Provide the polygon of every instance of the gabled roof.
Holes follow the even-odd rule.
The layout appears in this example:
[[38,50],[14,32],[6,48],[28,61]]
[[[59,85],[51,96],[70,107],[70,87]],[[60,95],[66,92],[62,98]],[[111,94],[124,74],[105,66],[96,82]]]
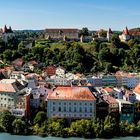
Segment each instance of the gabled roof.
[[84,87],[57,87],[54,91],[54,92],[48,95],[48,99],[52,99],[63,100],[96,100],[96,99],[89,89],[90,88]]
[[22,58],[18,58],[12,62],[12,65],[20,67],[22,66],[24,62]]
[[14,79],[4,79],[0,81],[0,92],[16,92],[20,90],[22,86],[19,82]]
[[103,94],[102,96],[103,100],[110,104],[114,104],[115,103],[116,104],[117,103],[116,99],[109,95]]
[[113,92],[113,88],[107,87],[102,90],[105,90],[107,92]]

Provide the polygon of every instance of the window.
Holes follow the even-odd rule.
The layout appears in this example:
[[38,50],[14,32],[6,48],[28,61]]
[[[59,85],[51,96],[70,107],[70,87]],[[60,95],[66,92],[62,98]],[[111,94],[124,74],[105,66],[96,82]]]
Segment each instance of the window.
[[68,104],[71,105],[71,103]]
[[55,105],[55,102],[53,102],[53,105]]
[[92,106],[92,103],[90,103],[90,106]]
[[64,102],[64,105],[66,105],[66,102]]
[[6,98],[3,99],[6,100]]
[[80,107],[79,111],[82,112],[82,108]]
[[87,105],[87,103],[84,104]]
[[53,111],[55,111],[55,107],[53,107]]
[[76,107],[74,107],[74,112],[76,112]]
[[92,113],[92,107],[90,107],[90,113]]
[[76,105],[76,103],[73,104]]
[[0,99],[3,100],[3,98]]
[[64,107],[64,111],[66,112],[66,107]]
[[71,112],[71,107],[69,107],[69,112]]
[[58,111],[61,112],[61,107],[60,108],[59,106]]
[[87,112],[87,108],[85,106],[85,112]]
[[61,105],[61,102],[59,102],[59,105]]

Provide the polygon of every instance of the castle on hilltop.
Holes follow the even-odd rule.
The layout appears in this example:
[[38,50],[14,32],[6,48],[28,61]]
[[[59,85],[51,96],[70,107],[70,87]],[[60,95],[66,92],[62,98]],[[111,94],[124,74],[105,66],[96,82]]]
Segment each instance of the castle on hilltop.
[[133,39],[139,41],[140,41],[140,28],[136,28],[128,30],[127,25],[126,27],[123,31],[121,35],[119,35],[120,40],[124,42],[129,41],[127,40]]
[[10,40],[13,36],[14,38],[14,34],[12,29],[10,25],[9,28],[5,25],[3,29],[1,27],[0,31],[0,35],[4,40],[6,44],[9,38]]

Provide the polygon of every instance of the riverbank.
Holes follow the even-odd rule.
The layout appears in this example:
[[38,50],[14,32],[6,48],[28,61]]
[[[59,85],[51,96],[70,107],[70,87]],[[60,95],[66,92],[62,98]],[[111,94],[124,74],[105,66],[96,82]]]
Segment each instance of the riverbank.
[[[13,140],[20,140],[18,139],[22,140],[26,140],[24,139],[29,140],[65,140],[66,138],[56,137],[46,137],[44,138],[36,136],[23,136],[15,135],[11,135],[7,133],[0,133],[0,140],[10,140],[8,139]],[[120,137],[118,138],[113,138],[109,140],[139,140],[140,138],[140,137]],[[70,137],[72,138],[67,138],[68,140],[86,140],[83,138],[76,138]],[[107,140],[105,139],[95,138],[97,139],[93,139],[96,140]]]
[[45,137],[48,136],[59,137],[70,138],[68,137],[83,138],[109,138],[127,136],[140,136],[140,121],[136,123],[130,123],[127,121],[121,122],[115,118],[111,117],[112,116],[107,116],[104,121],[99,119],[89,119],[73,120],[69,121],[68,119],[52,118],[47,119],[46,117],[46,113],[42,111],[38,112],[33,120],[30,122],[24,118],[17,118],[10,114],[12,113],[5,111],[7,112],[1,112],[0,117],[0,132],[5,132],[17,135],[33,135]]

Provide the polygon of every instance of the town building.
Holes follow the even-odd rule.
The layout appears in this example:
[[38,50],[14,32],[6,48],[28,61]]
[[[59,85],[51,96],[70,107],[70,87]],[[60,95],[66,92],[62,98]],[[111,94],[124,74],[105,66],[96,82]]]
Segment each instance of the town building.
[[102,78],[102,82],[103,86],[116,86],[117,82],[116,76],[114,75],[102,75],[101,78]]
[[84,87],[57,87],[53,92],[48,94],[47,101],[47,114],[48,118],[54,117],[67,118],[71,119],[94,118],[96,117],[96,99],[89,89],[90,88]]
[[93,86],[98,87],[103,86],[102,79],[101,77],[96,77],[94,76],[90,78],[87,78],[87,82],[92,84]]
[[134,121],[137,122],[140,120],[140,101],[136,101],[134,104]]
[[26,117],[30,117],[30,104],[29,106],[30,95],[25,93],[24,88],[17,80],[13,79],[4,79],[0,81],[0,111],[7,110],[9,110],[13,115],[21,117],[25,116]]
[[100,119],[103,119],[104,121],[105,117],[109,114],[108,110],[109,112],[109,104],[101,98],[100,97],[97,101],[96,106],[96,117]]
[[48,65],[50,66],[47,66],[44,70],[45,75],[43,76],[48,76],[48,77],[52,76],[56,74],[56,67],[52,65]]
[[5,43],[7,43],[8,40],[13,38],[15,36],[13,31],[11,27],[11,25],[8,29],[6,25],[5,24],[3,31],[2,38],[3,38]]
[[122,71],[118,71],[118,73],[117,71],[115,75],[117,79],[117,86],[127,86],[129,88],[133,88],[140,83],[140,75],[137,73],[129,73]]
[[44,34],[45,34],[45,38],[47,39],[58,40],[62,40],[66,41],[66,39],[69,40],[78,40],[79,39],[78,36],[78,29],[73,29],[67,28],[69,29],[56,28],[58,29],[45,29]]
[[116,99],[119,104],[120,119],[120,121],[124,121],[133,122],[134,118],[134,107],[132,103],[131,102],[120,99]]
[[66,71],[65,68],[64,68],[60,66],[56,68],[56,76],[63,77],[64,79]]
[[21,70],[22,66],[23,66],[24,62],[22,58],[17,58],[16,60],[12,61],[12,66],[17,70]]
[[31,117],[30,106],[30,94],[27,94],[24,90],[23,92],[19,92],[17,96],[16,101],[15,108],[12,108],[11,111],[12,115],[19,117],[23,117],[30,118]]
[[108,41],[111,41],[113,34],[112,30],[111,29],[110,27],[109,30],[107,32],[107,37]]
[[123,97],[123,99],[132,103],[134,103],[136,100],[136,96],[132,91],[125,89],[125,93]]
[[136,86],[133,91],[134,92],[136,96],[136,100],[140,101],[140,84]]
[[120,40],[124,42],[129,41],[127,40],[133,39],[139,41],[140,41],[140,28],[136,28],[129,30],[128,30],[127,26],[123,31],[121,35],[119,35]]
[[25,73],[22,71],[12,71],[10,75],[10,79],[24,80],[26,80]]
[[102,95],[101,96],[102,100],[104,100],[108,105],[108,115],[110,115],[114,117],[118,117],[119,113],[119,105],[115,98],[111,97],[110,95],[104,94]]

